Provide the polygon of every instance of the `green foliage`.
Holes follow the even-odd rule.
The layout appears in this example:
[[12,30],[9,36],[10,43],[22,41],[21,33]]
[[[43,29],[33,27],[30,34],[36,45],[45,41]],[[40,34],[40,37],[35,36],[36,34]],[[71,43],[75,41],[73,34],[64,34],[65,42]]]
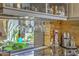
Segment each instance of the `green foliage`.
[[24,43],[13,43],[15,44],[11,43],[13,44],[9,43],[11,44],[7,46],[3,49],[9,51],[14,50],[18,50],[26,48],[28,48],[28,44],[23,42]]

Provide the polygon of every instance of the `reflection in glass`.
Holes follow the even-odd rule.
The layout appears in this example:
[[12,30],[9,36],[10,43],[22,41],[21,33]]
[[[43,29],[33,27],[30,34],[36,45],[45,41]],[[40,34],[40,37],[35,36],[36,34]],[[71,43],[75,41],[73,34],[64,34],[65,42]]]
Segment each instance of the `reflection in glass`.
[[3,43],[2,47],[3,45],[3,50],[10,51],[14,50],[18,50],[27,48],[34,47],[34,28],[33,30],[34,26],[34,22],[32,19],[31,21],[27,20],[19,20],[9,19],[7,25],[7,36],[6,40],[3,40]]

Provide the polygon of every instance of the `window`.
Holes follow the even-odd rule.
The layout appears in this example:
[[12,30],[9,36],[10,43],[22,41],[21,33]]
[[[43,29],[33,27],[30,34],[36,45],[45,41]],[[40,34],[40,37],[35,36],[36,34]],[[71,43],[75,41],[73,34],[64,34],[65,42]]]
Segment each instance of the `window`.
[[8,30],[7,34],[6,47],[5,45],[4,50],[9,51],[13,50],[17,50],[20,49],[18,50],[22,49],[34,47],[34,28],[33,30],[34,26],[34,21],[30,20],[32,21],[26,20],[19,20],[9,19],[8,21],[7,28],[8,26],[7,30]]

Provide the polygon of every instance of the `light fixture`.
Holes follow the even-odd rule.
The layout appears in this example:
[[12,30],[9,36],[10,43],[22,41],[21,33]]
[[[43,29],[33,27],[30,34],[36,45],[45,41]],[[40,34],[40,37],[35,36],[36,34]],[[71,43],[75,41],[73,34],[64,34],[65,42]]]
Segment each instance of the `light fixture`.
[[24,18],[28,19],[30,17],[26,16]]

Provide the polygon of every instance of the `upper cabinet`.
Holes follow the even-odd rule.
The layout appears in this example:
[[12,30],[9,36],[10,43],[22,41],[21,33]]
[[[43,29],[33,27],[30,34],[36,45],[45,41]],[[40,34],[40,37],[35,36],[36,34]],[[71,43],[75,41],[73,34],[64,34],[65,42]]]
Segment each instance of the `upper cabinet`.
[[3,7],[15,8],[20,8],[20,4],[18,3],[5,3],[4,2]]
[[20,8],[26,10],[30,10],[30,3],[21,3],[20,6]]
[[42,12],[45,13],[46,11],[46,4],[44,3],[31,3],[30,6],[30,10],[38,12]]
[[68,4],[68,14],[69,18],[75,18],[79,17],[79,3],[70,3],[72,4]]
[[29,16],[39,17],[40,18],[51,19],[56,20],[54,19],[63,20],[67,20],[67,12],[68,14],[67,10],[68,12],[67,4],[63,3],[2,3],[4,4],[0,4],[0,7],[3,7],[0,9],[0,13],[3,15],[14,16],[18,16],[22,17]]
[[20,4],[21,8],[21,9],[33,11],[37,12],[41,12],[45,13],[46,12],[46,8],[45,3],[22,3]]
[[[79,12],[79,3],[70,3],[68,4],[68,3],[0,3],[0,8],[4,7],[4,9],[6,8],[7,10],[5,10],[7,14],[11,15],[10,14],[13,14],[15,16],[17,15],[17,16],[20,15],[20,16],[26,16],[26,13],[33,16],[37,16],[37,17],[40,16],[41,17],[47,18],[47,17],[52,19],[60,19],[66,17],[67,19],[78,19],[79,16],[79,13],[78,12]],[[3,10],[0,9],[0,12],[3,12]],[[10,12],[7,12],[7,10]],[[13,9],[13,8],[15,8]],[[9,14],[9,13],[11,13]],[[14,12],[13,11],[14,11]],[[13,12],[13,13],[12,12]],[[15,13],[15,14],[14,14]],[[50,17],[49,16],[50,16]]]
[[64,16],[68,15],[67,14],[67,4],[61,3],[49,3],[51,4],[47,4],[47,13],[55,15]]
[[61,3],[63,4],[59,3],[32,3],[30,4],[20,4],[23,6],[21,7],[22,9],[31,10],[32,11],[45,13],[54,15],[65,16],[67,15],[67,4]]
[[63,3],[4,3],[3,6],[6,7],[18,8],[24,10],[28,10],[32,11],[45,13],[48,14],[56,15],[63,16],[67,16],[67,11],[68,7],[67,9],[67,4]]

